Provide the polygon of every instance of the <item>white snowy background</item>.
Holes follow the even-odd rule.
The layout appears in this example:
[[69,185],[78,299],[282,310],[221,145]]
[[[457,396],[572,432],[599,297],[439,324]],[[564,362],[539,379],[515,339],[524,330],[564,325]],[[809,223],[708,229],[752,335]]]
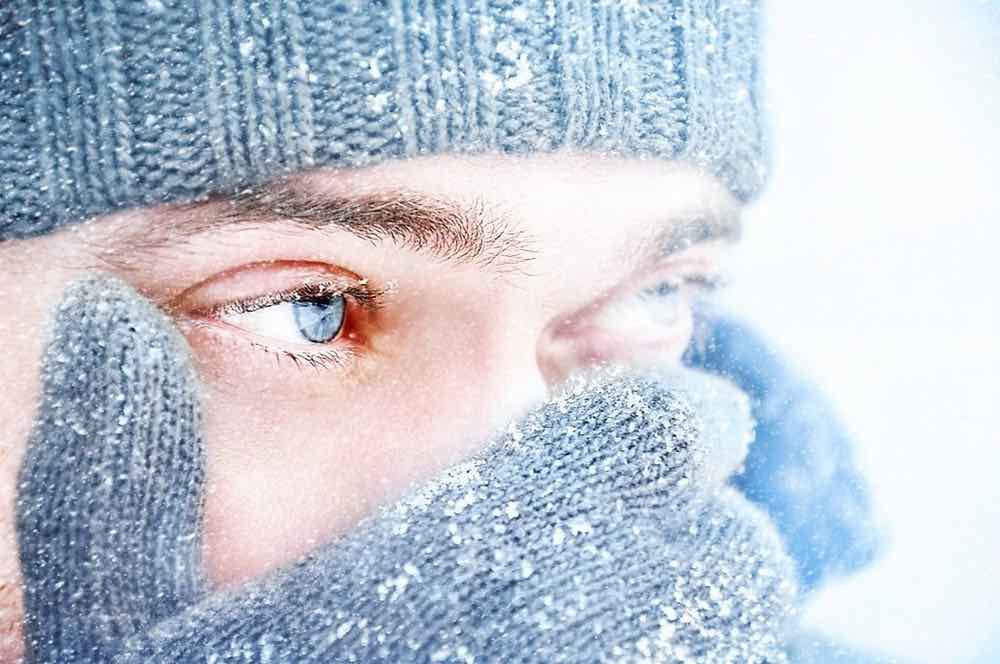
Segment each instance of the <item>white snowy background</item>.
[[774,161],[773,179],[764,197],[748,212],[744,244],[729,298],[826,388],[859,444],[858,457],[872,482],[879,513],[888,525],[891,542],[886,554],[872,569],[824,590],[809,609],[808,620],[831,634],[918,662],[1000,663],[1000,435],[997,431],[1000,366],[1000,127],[1000,0],[838,0],[769,0],[765,46]]

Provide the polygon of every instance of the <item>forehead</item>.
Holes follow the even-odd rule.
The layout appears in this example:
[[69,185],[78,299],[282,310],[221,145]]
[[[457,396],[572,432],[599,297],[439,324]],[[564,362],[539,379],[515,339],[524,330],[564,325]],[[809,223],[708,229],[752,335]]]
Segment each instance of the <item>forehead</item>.
[[612,209],[647,216],[658,216],[709,211],[730,214],[738,205],[718,180],[685,163],[650,159],[619,158],[585,153],[565,153],[524,156],[492,155],[443,155],[385,162],[367,169],[322,169],[296,176],[293,181],[311,191],[340,196],[375,194],[381,191],[412,190],[459,201],[485,197],[510,210],[519,212],[524,221],[540,227],[546,225],[559,226],[561,219],[537,214],[557,210],[591,211],[583,217],[602,215]]

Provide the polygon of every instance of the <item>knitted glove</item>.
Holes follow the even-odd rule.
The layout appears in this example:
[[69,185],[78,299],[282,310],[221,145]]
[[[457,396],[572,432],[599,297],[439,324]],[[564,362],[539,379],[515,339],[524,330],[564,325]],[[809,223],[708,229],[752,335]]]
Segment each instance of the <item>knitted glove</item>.
[[685,359],[690,365],[728,378],[750,397],[757,434],[742,471],[733,478],[733,485],[767,512],[775,523],[798,570],[800,591],[812,591],[830,576],[850,573],[867,565],[880,553],[884,535],[874,516],[868,483],[855,463],[853,441],[820,391],[786,364],[754,329],[711,311],[701,317],[699,342],[690,348]]
[[95,279],[74,287],[58,310],[54,338],[46,356],[42,407],[22,470],[18,517],[27,616],[25,627],[29,662],[160,662],[497,661],[506,662],[653,661],[780,662],[783,628],[793,597],[792,568],[769,521],[730,489],[705,490],[704,458],[710,453],[692,398],[654,378],[603,373],[571,384],[563,394],[535,410],[478,454],[294,565],[236,591],[204,596],[198,579],[199,513],[204,478],[192,374],[182,341],[157,311],[116,282]]
[[146,303],[117,282],[89,279],[70,288],[56,313],[54,336],[44,358],[41,403],[21,468],[17,505],[17,524],[24,592],[26,657],[28,662],[103,662],[122,640],[187,607],[201,595],[201,503],[204,465],[193,371],[180,334]]

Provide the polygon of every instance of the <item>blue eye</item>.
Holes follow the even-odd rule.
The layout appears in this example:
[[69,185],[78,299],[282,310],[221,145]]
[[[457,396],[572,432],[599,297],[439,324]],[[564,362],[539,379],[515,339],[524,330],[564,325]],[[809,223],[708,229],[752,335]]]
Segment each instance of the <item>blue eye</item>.
[[328,343],[337,337],[345,322],[345,297],[339,294],[334,296],[305,300],[296,301],[291,303],[293,316],[298,332],[307,340],[314,343]]
[[676,283],[668,281],[662,281],[652,287],[644,289],[641,293],[641,296],[645,298],[661,298],[670,296],[676,294],[680,288]]

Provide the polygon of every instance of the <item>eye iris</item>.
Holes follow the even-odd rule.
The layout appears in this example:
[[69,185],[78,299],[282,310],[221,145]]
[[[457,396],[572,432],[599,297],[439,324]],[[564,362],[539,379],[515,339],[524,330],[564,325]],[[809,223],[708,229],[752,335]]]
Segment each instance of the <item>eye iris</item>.
[[666,297],[672,295],[677,291],[677,287],[672,283],[664,281],[659,283],[652,287],[644,289],[643,294],[648,297]]
[[294,319],[299,332],[312,343],[325,343],[335,339],[343,326],[345,318],[345,300],[343,294],[319,299],[297,301],[292,303]]

